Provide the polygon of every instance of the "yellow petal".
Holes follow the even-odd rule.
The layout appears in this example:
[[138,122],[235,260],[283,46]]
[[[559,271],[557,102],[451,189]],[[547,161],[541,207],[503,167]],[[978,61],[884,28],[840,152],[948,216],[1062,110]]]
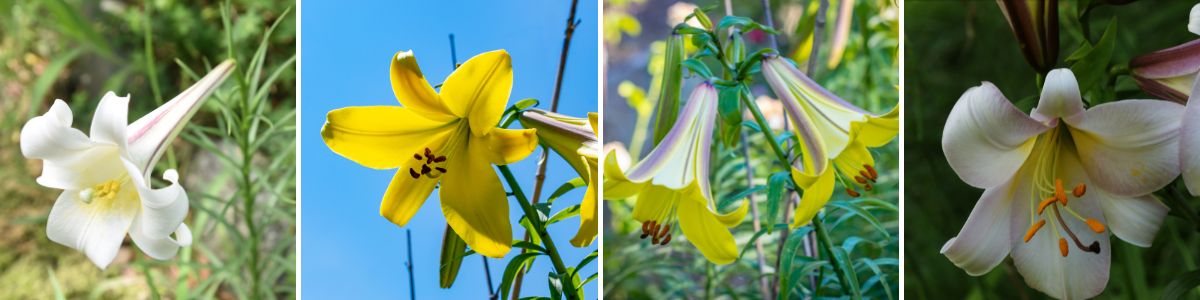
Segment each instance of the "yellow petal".
[[513,76],[510,56],[503,49],[480,54],[468,60],[453,72],[446,80],[441,89],[441,97],[447,106],[455,115],[467,117],[470,121],[471,130],[474,134],[482,136],[497,126],[507,103],[512,88]]
[[865,121],[856,121],[851,123],[851,135],[857,134],[856,140],[866,146],[871,148],[880,147],[887,144],[897,136],[899,129],[899,105],[887,113],[881,116],[868,116]]
[[647,184],[640,194],[634,206],[633,215],[633,219],[640,222],[651,221],[660,221],[666,219],[674,206],[678,203],[681,196],[680,192],[659,185]]
[[872,156],[868,149],[861,143],[857,141],[851,141],[840,155],[834,158],[834,164],[838,170],[842,173],[844,178],[853,178],[860,175],[860,170],[864,170],[864,165],[874,166],[874,161]]
[[490,163],[485,157],[487,151],[486,147],[469,146],[463,151],[459,151],[458,155],[450,156],[440,190],[441,206],[447,222],[462,239],[475,251],[485,256],[496,258],[503,258],[511,248],[512,236],[506,192]]
[[452,133],[456,123],[439,122],[424,118],[422,114],[407,108],[395,106],[365,106],[361,107],[349,107],[333,110],[327,114],[327,121],[322,130],[322,137],[328,147],[334,152],[366,167],[378,169],[386,169],[395,168],[408,161],[412,161],[412,154],[422,152],[423,148],[442,143]]
[[421,176],[417,178],[413,178],[409,171],[410,167],[420,169],[421,162],[410,159],[412,163],[405,162],[405,166],[396,172],[386,191],[380,206],[380,215],[399,226],[405,226],[408,222],[424,203],[438,183],[438,179]]
[[640,192],[645,184],[644,182],[634,182],[628,179],[625,175],[624,166],[621,165],[619,157],[622,153],[618,152],[624,150],[614,150],[608,152],[605,159],[604,168],[604,173],[605,179],[603,180],[605,199],[622,199],[630,197]]
[[423,75],[417,63],[414,53],[410,50],[398,52],[393,58],[390,67],[390,75],[392,88],[396,98],[403,105],[408,108],[421,113],[426,118],[446,121],[454,117]]
[[750,206],[748,200],[744,199],[739,207],[733,211],[725,214],[721,214],[718,212],[716,216],[721,223],[730,228],[735,227],[741,223],[745,218],[749,211]]
[[588,113],[588,117],[589,123],[594,133],[598,135],[599,134],[598,125],[598,113],[593,112],[589,112],[591,113]]
[[[833,193],[835,181],[835,172],[830,168],[826,168],[816,179],[807,185],[796,180],[803,190],[801,200],[795,211],[793,221],[790,227],[792,229],[809,224],[811,220],[817,213],[829,200]],[[792,169],[793,178],[804,175],[798,173],[796,169]]]
[[715,264],[722,265],[731,263],[736,259],[738,254],[734,238],[723,223],[702,203],[694,201],[679,201],[678,210],[679,226],[685,236],[707,259]]
[[598,206],[597,167],[594,160],[587,165],[590,174],[587,178],[587,189],[580,206],[580,227],[576,234],[571,240],[571,244],[576,247],[587,247],[592,243],[598,232]]
[[477,145],[484,146],[487,151],[481,151],[490,163],[497,165],[504,165],[519,161],[525,158],[536,149],[538,142],[535,129],[513,129],[495,128],[482,137],[472,135],[471,145]]

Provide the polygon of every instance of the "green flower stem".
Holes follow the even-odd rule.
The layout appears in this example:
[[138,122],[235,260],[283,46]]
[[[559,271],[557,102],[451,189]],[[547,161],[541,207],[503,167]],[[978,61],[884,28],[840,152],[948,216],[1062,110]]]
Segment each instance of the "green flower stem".
[[[848,278],[855,275],[852,270],[843,270],[841,263],[832,263],[834,270],[840,277],[842,289],[848,292],[853,300],[861,299],[861,295],[857,283],[857,279]],[[833,255],[834,246],[820,216],[811,220],[816,233],[818,242],[820,247],[831,260],[838,260],[837,256]]]
[[546,255],[550,257],[556,272],[560,277],[564,290],[564,294],[570,299],[577,299],[577,295],[573,281],[574,274],[570,273],[563,262],[555,244],[546,230],[540,215],[526,197],[508,166],[504,165],[497,166],[515,197],[523,210],[525,216],[536,231],[540,238],[546,251]]

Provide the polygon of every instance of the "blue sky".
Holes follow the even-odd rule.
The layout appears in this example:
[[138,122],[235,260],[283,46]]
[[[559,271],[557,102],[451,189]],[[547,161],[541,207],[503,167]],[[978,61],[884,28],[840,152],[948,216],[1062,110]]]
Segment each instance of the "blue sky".
[[[345,106],[398,105],[389,86],[389,59],[398,51],[412,49],[426,77],[436,85],[452,71],[448,34],[455,35],[459,63],[476,54],[496,49],[506,49],[512,57],[515,81],[509,103],[526,98],[542,99],[540,107],[548,109],[553,90],[565,23],[571,2],[558,0],[515,1],[355,1],[352,5],[339,1],[306,1],[302,10],[301,89],[302,182],[301,217],[302,293],[306,297],[344,299],[408,298],[404,228],[392,224],[378,214],[379,202],[395,170],[371,170],[334,154],[323,143],[319,132],[328,111]],[[444,221],[435,191],[406,228],[412,229],[417,297],[423,299],[478,299],[488,296],[480,256],[467,257],[454,287],[445,291],[438,287],[438,261]],[[559,109],[561,113],[578,116],[597,110],[597,0],[582,0],[576,16],[582,19],[573,39]],[[577,228],[578,218],[553,225],[550,231],[568,265],[573,265],[595,249],[596,245],[581,249],[568,245]],[[552,269],[548,260],[540,258],[527,278],[522,295],[548,295],[545,275]],[[552,153],[544,195],[576,175],[566,163]],[[537,152],[512,167],[527,194],[532,192]],[[489,259],[493,283],[498,286],[507,259],[517,255],[515,250],[504,260]],[[580,189],[562,197],[555,210],[578,203],[583,193]],[[510,201],[511,220],[518,220],[521,210],[517,204]],[[586,286],[587,298],[596,298],[597,287],[595,281]],[[585,278],[597,271],[595,262],[581,273]],[[514,225],[514,237],[519,239],[524,230]]]

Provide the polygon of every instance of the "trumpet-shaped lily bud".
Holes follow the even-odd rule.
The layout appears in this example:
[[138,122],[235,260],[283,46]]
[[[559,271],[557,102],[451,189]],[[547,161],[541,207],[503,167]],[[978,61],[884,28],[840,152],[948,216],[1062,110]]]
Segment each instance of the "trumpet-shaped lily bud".
[[576,236],[572,238],[571,245],[578,247],[585,247],[591,244],[597,234],[598,226],[598,161],[599,145],[597,139],[598,114],[589,112],[588,118],[577,118],[537,109],[532,109],[521,113],[519,120],[523,127],[536,129],[539,143],[552,149],[568,163],[587,184],[587,188],[580,207],[580,226]]
[[1058,57],[1059,47],[1058,0],[999,0],[997,1],[1019,44],[1021,52],[1031,66],[1040,73],[1045,73],[1054,68]]
[[47,219],[47,236],[52,241],[82,251],[94,264],[104,270],[115,258],[126,235],[131,237],[135,245],[152,258],[163,260],[172,258],[180,247],[191,245],[191,232],[183,222],[189,207],[187,194],[179,182],[179,174],[173,169],[166,171],[161,177],[171,184],[165,188],[151,188],[151,174],[158,159],[211,92],[216,89],[232,70],[235,63],[227,60],[178,96],[131,124],[127,123],[129,97],[119,97],[111,92],[104,95],[96,109],[89,135],[72,127],[72,112],[65,102],[57,99],[46,114],[30,119],[21,130],[20,145],[23,156],[43,161],[42,175],[36,179],[40,185],[62,190]]
[[[1153,96],[1182,103],[1187,101],[1192,90],[1192,81],[1200,70],[1200,40],[1195,40],[1180,45],[1135,57],[1130,64],[1135,81],[1143,91]],[[1190,12],[1188,30],[1196,34],[1200,34],[1200,5],[1196,5]]]

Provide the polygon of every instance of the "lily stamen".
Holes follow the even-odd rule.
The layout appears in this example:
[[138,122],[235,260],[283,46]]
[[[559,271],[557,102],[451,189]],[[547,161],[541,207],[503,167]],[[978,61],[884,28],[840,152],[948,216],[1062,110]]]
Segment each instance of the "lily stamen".
[[1044,220],[1039,220],[1039,222],[1030,227],[1026,234],[1024,238],[1024,242],[1027,243],[1031,240],[1036,233],[1046,224],[1045,220],[1043,219]]
[[[1063,229],[1073,241],[1078,248],[1086,252],[1092,252],[1098,254],[1100,253],[1099,245],[1097,241],[1090,245],[1085,247],[1076,235],[1066,224],[1064,220],[1061,215],[1057,206],[1054,206],[1054,213],[1057,220],[1062,226]],[[1065,245],[1065,239],[1060,239],[1060,245]]]
[[1077,198],[1079,198],[1083,196],[1086,192],[1086,184],[1080,183],[1073,190],[1073,195]]

